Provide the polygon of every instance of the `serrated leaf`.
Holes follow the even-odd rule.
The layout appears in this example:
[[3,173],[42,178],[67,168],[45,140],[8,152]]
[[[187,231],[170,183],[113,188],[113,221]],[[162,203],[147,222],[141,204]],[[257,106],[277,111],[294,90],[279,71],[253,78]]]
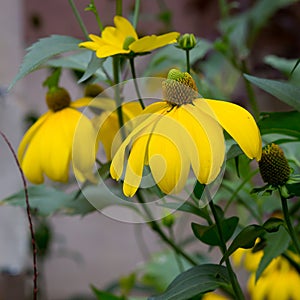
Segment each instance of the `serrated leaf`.
[[256,77],[245,74],[244,73],[245,78],[252,83],[267,92],[271,94],[283,102],[289,105],[298,111],[300,111],[300,87],[297,85],[286,82],[261,78]]
[[[208,245],[215,246],[220,245],[220,240],[217,228],[215,224],[209,226],[199,225],[201,224],[192,223],[192,229],[195,235],[199,240]],[[239,218],[234,216],[227,219],[223,219],[221,222],[222,231],[225,242],[226,242],[230,239],[234,232],[238,224],[238,219]]]
[[262,134],[272,134],[274,133],[279,134],[283,134],[297,138],[299,141],[300,137],[300,112],[296,111],[291,111],[289,112],[283,112],[265,113],[261,114],[261,118],[258,123],[258,125]]
[[28,74],[38,68],[49,59],[54,56],[63,53],[76,50],[79,50],[78,44],[82,41],[81,40],[68,36],[56,35],[52,35],[49,37],[43,38],[29,47],[23,61],[19,71],[17,75],[13,80],[8,89],[10,89],[15,85],[17,81],[21,79]]
[[199,295],[205,293],[212,291],[222,286],[231,284],[230,282],[227,270],[224,266],[212,264],[204,264],[192,268],[180,274],[169,286],[165,293],[158,296],[154,296],[149,298],[148,300],[186,300]]
[[284,227],[280,227],[278,231],[275,233],[269,233],[264,236],[266,240],[266,245],[264,248],[264,254],[259,264],[258,268],[256,272],[256,279],[257,281],[265,269],[273,259],[277,257],[286,251],[288,248],[290,240],[289,234],[287,232]]
[[[50,187],[43,185],[38,185],[36,186],[30,186],[28,189],[30,208],[36,210],[38,215],[45,216],[49,216],[59,212],[69,215],[76,215],[74,214],[84,215],[96,210],[81,194],[79,197],[75,198],[76,193],[70,193],[68,194]],[[24,191],[23,190],[6,198],[1,201],[2,203],[7,204],[14,206],[26,207]]]
[[228,259],[230,255],[234,252],[239,248],[249,249],[253,247],[255,244],[256,239],[262,235],[265,231],[265,230],[262,226],[256,225],[250,225],[246,227],[235,237],[235,238],[231,244],[221,260],[221,263]]

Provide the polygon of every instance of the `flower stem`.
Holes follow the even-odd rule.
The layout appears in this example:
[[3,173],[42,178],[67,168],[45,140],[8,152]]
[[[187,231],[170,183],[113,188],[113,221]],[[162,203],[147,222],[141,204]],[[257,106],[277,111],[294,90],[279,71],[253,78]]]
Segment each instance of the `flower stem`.
[[122,100],[120,95],[119,78],[119,68],[120,62],[118,54],[113,57],[113,72],[115,87],[114,85],[115,96],[115,100],[117,108],[117,113],[119,124],[119,125],[121,132],[122,139],[126,138],[125,137],[125,133],[123,125],[124,125],[124,120],[122,110]]
[[186,68],[188,73],[190,73],[190,50],[188,49],[184,50],[186,51]]
[[121,16],[122,16],[122,0],[116,0],[116,15]]
[[285,221],[288,231],[293,242],[298,255],[300,255],[300,246],[298,238],[293,226],[290,219],[288,207],[287,203],[287,199],[283,196],[280,190],[281,189],[278,189],[280,194],[282,209]]
[[101,21],[100,17],[98,13],[98,11],[95,5],[94,0],[91,0],[92,8],[93,8],[92,11],[94,13],[97,23],[99,27],[101,33],[103,30],[103,25]]
[[[205,191],[207,196],[209,200],[209,205],[213,215],[216,225],[220,241],[220,248],[222,252],[223,256],[226,253],[227,249],[223,234],[220,220],[214,204],[209,192],[206,187]],[[228,257],[225,261],[228,272],[233,290],[237,300],[241,300],[245,299],[245,298],[242,291],[237,279],[230,262],[229,258]]]
[[147,223],[151,228],[152,230],[156,232],[165,243],[169,245],[172,249],[183,257],[190,263],[194,266],[198,265],[198,263],[191,257],[178,246],[174,243],[174,241],[169,238],[164,232],[161,228],[159,224],[155,220],[151,212],[148,208],[144,199],[139,190],[138,190],[136,194],[138,200],[142,205],[145,212],[149,220]]
[[135,88],[138,98],[138,100],[143,110],[145,107],[145,106],[142,99],[139,89],[138,84],[136,78],[135,67],[134,62],[134,58],[132,57],[130,58],[129,58],[131,70],[132,75],[134,83]]
[[141,0],[136,0],[135,3],[134,12],[133,21],[133,25],[135,29],[136,29],[138,21],[139,15],[140,6]]
[[[179,254],[178,251],[174,251],[175,259],[178,266],[178,267],[180,273],[184,272],[184,267],[180,256],[180,252]],[[175,241],[175,236],[173,228],[169,228],[169,235],[171,239]]]
[[69,0],[69,3],[80,27],[81,27],[81,29],[86,39],[90,38],[89,37],[88,32],[80,15],[75,5],[73,0]]
[[38,277],[37,262],[37,250],[35,236],[32,219],[30,210],[31,210],[29,202],[29,198],[27,185],[24,173],[23,172],[19,162],[16,154],[11,144],[4,133],[0,130],[0,134],[6,143],[10,150],[12,154],[17,165],[19,171],[21,175],[24,191],[25,195],[26,209],[29,226],[31,237],[32,250],[33,266],[33,300],[37,300],[38,290],[38,286],[37,281]]

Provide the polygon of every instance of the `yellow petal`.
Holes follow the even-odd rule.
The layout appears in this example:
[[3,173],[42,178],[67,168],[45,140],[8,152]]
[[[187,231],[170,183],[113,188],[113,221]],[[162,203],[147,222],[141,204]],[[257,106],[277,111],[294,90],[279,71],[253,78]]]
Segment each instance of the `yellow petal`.
[[200,101],[206,101],[213,111],[217,119],[220,124],[232,137],[239,145],[245,154],[250,158],[255,158],[260,161],[262,149],[262,143],[260,133],[256,123],[253,117],[248,111],[241,107],[237,105],[228,102],[222,101],[202,99],[197,99]]
[[117,180],[117,181],[121,178],[124,166],[125,152],[128,145],[138,137],[140,136],[141,132],[149,130],[147,128],[153,123],[154,123],[161,117],[159,113],[167,109],[165,102],[160,102],[152,104],[145,109],[143,113],[134,118],[133,120],[137,125],[132,131],[125,139],[121,145],[117,143],[113,143],[111,148],[112,154],[113,159],[110,167],[110,171],[112,178]]
[[132,197],[136,192],[140,184],[142,177],[145,157],[149,138],[149,135],[143,135],[136,140],[133,145],[128,160],[125,177],[124,179],[123,190],[124,195],[128,197]]
[[146,36],[135,41],[131,44],[129,45],[129,49],[136,53],[151,51],[158,48],[168,45],[168,44],[176,42],[177,37],[179,36],[179,32],[172,32],[170,33],[165,34],[158,36],[154,35],[148,36]]
[[48,111],[39,118],[28,130],[23,137],[20,143],[18,150],[18,159],[20,162],[20,164],[22,164],[23,156],[24,156],[24,152],[30,141],[36,132],[39,128],[45,121],[49,116],[53,114],[53,112],[52,111]]
[[193,142],[193,147],[186,148],[189,150],[187,154],[191,159],[192,168],[199,182],[206,184],[211,183],[219,174],[224,161],[225,151],[225,147],[223,131],[218,122],[206,113],[206,103],[202,103],[197,106],[195,105],[184,105],[181,111],[180,121],[190,135]]
[[[91,181],[95,181],[93,174],[93,168],[95,161],[97,149],[96,139],[97,133],[93,126],[92,122],[84,115],[75,110],[71,112],[74,116],[74,128],[72,136],[72,159],[74,172],[77,178],[81,181],[88,179]],[[78,114],[76,117],[75,113]]]
[[190,162],[189,157],[185,152],[185,145],[190,142],[190,138],[186,133],[186,131],[178,121],[177,118],[178,113],[176,107],[166,115],[160,117],[152,131],[151,137],[149,141],[147,162],[148,161],[154,180],[163,192],[167,194],[174,193],[179,193],[185,185],[190,169]]
[[125,18],[121,16],[115,16],[114,18],[114,22],[116,27],[118,31],[120,31],[125,38],[129,36],[130,36],[137,40],[138,38],[137,34],[134,28],[129,21]]

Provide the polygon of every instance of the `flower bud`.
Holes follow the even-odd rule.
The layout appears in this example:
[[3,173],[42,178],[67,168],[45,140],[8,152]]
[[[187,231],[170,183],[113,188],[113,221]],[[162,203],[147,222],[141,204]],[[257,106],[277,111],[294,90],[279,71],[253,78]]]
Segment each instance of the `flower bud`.
[[189,34],[188,33],[181,35],[178,39],[178,44],[181,49],[186,50],[190,50],[194,48],[197,42],[195,37],[194,34]]
[[272,143],[271,145],[267,145],[263,150],[261,159],[259,162],[259,168],[263,181],[274,186],[281,186],[285,184],[288,180],[290,176],[291,170],[287,160],[281,148],[277,145]]
[[162,223],[165,227],[170,228],[172,227],[175,222],[175,216],[173,214],[169,214],[167,215],[162,219]]
[[46,95],[46,102],[49,109],[55,112],[56,112],[65,108],[69,106],[71,102],[71,99],[69,94],[67,90],[63,88],[59,87],[52,87],[54,88],[50,88]]

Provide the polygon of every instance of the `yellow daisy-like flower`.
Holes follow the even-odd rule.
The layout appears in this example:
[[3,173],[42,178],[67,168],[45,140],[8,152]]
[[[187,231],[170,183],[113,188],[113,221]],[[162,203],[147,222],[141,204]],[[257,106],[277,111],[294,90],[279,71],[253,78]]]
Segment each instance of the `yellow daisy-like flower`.
[[209,292],[211,293],[207,293],[200,299],[203,300],[229,300],[229,298],[222,295],[220,295],[214,292]]
[[[115,101],[111,100],[110,104],[112,106],[111,110],[106,110],[93,120],[94,125],[98,129],[97,142],[102,142],[106,156],[108,161],[112,159],[111,155],[113,142],[117,135],[119,131],[120,127],[118,116],[115,106]],[[124,124],[138,115],[142,112],[142,108],[139,102],[127,102],[121,106]],[[130,128],[134,125],[130,122],[130,126],[124,126],[125,132],[126,136],[132,128]],[[119,134],[118,138],[121,139],[121,137]]]
[[115,27],[109,26],[104,29],[101,37],[91,34],[89,36],[92,41],[82,42],[78,46],[87,48],[96,52],[96,57],[103,58],[117,54],[129,54],[130,52],[139,53],[148,52],[153,50],[167,45],[168,44],[176,42],[177,37],[180,35],[178,32],[173,32],[157,36],[155,35],[147,36],[139,38],[134,28],[128,20],[123,17],[119,16],[115,16],[114,19]]
[[[46,113],[41,116],[25,134],[19,146],[18,153],[18,158],[24,173],[29,181],[36,184],[40,184],[44,182],[44,175],[54,181],[67,182],[69,175],[69,169],[72,152],[73,142],[75,131],[77,131],[77,140],[80,136],[80,142],[76,146],[81,148],[77,150],[82,153],[80,162],[77,163],[76,176],[82,180],[93,177],[91,172],[95,156],[95,151],[93,142],[96,133],[90,120],[75,108],[87,105],[93,98],[82,98],[72,102],[68,93],[64,88],[58,88],[53,91],[48,92],[46,99],[49,109]],[[80,128],[76,127],[80,119]]]
[[[148,106],[139,117],[138,124],[127,137],[122,144],[113,148],[113,160],[110,168],[111,176],[117,180],[124,179],[123,190],[124,194],[129,197],[134,195],[141,183],[144,165],[149,165],[154,181],[165,194],[177,193],[182,190],[186,182],[191,166],[197,179],[204,184],[210,184],[218,175],[224,162],[225,146],[222,126],[230,134],[249,158],[261,159],[261,137],[257,125],[249,112],[237,105],[228,102],[199,98],[195,82],[189,74],[173,69],[168,73],[168,79],[163,82],[164,101],[154,103]],[[127,165],[123,164],[128,151],[129,153]]]
[[263,273],[257,282],[255,282],[255,272],[250,277],[248,283],[248,290],[251,296],[251,300],[262,300],[266,299],[271,300],[300,300],[300,295],[299,291],[300,285],[300,276],[298,272],[291,266],[287,260],[281,257],[276,257],[270,264]]

